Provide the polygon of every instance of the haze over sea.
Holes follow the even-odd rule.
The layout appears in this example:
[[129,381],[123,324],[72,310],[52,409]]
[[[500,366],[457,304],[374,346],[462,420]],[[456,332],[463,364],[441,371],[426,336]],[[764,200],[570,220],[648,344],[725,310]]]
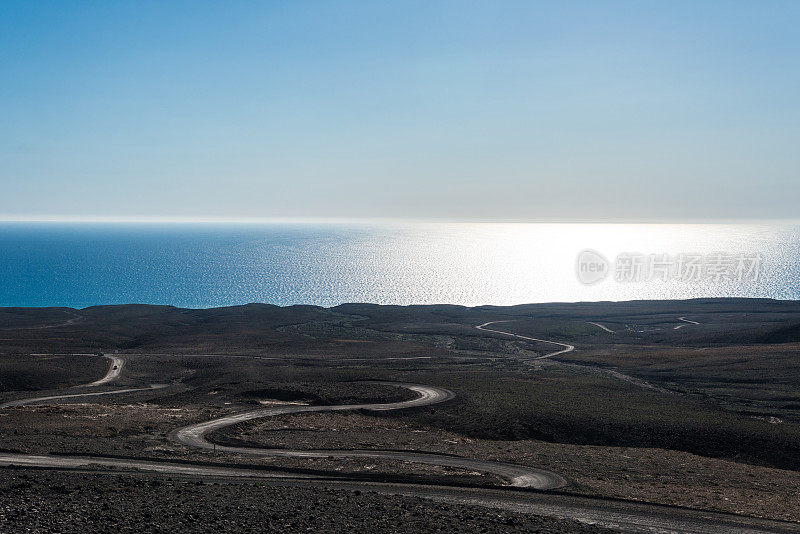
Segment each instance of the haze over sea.
[[[386,304],[418,304],[505,305],[540,302],[686,298],[732,296],[800,299],[800,225],[548,224],[371,224],[363,223],[187,224],[1,223],[0,228],[0,306],[62,306],[79,308],[99,304],[142,303],[198,308],[261,302],[281,305],[304,304],[331,306],[346,302],[368,302]],[[678,255],[682,253],[762,255],[763,261],[757,279],[731,280],[655,280],[621,283],[612,276],[591,286],[580,283],[576,276],[576,256],[584,249],[593,249],[613,261],[621,253],[662,254]]]

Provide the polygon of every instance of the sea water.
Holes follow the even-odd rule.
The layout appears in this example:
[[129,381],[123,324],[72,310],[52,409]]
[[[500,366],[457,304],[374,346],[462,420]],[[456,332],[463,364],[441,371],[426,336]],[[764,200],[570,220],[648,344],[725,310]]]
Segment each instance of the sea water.
[[[800,298],[800,226],[781,224],[736,225],[692,224],[433,224],[314,224],[308,223],[244,224],[0,223],[0,306],[63,306],[79,308],[99,304],[144,303],[199,308],[259,302],[282,305],[303,304],[330,306],[346,302],[368,302],[386,304],[416,304],[505,305],[535,302],[689,298],[727,296],[764,297],[795,300]],[[711,258],[760,258],[757,271],[687,277],[655,271],[645,264],[639,278],[619,270],[624,258],[667,258],[674,263],[687,254]],[[608,272],[599,280],[581,280],[577,262],[586,249],[607,261]]]

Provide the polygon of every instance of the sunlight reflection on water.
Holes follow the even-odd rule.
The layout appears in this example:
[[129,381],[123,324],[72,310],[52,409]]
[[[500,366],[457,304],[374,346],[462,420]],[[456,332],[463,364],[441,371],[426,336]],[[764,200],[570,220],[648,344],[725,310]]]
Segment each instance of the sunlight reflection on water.
[[[255,302],[330,305],[353,301],[398,304],[452,303],[467,305],[492,304],[503,305],[533,302],[685,298],[719,296],[740,296],[800,299],[800,227],[787,225],[629,225],[553,224],[283,225],[240,226],[234,225],[96,225],[4,224],[0,226],[1,306],[59,305],[77,307],[98,304],[137,302],[195,307],[205,307]],[[666,254],[693,253],[761,254],[765,260],[759,281],[730,282],[681,282],[677,280],[622,283],[609,279],[592,286],[582,285],[575,276],[576,254],[589,247],[612,259],[621,253]]]

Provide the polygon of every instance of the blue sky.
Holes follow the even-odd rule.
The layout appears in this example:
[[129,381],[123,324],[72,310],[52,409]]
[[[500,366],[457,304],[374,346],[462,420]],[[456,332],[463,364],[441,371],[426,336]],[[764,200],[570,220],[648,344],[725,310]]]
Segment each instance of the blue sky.
[[0,218],[371,218],[375,217],[465,220],[678,220],[800,217],[800,3],[792,1],[455,2],[4,2],[0,3],[0,185]]

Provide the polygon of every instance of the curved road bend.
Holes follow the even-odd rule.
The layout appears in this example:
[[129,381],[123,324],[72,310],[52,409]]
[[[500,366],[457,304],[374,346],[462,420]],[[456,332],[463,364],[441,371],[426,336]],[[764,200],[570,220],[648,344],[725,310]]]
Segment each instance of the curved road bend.
[[563,349],[533,358],[536,359],[544,359],[561,354],[573,351],[575,347],[569,344],[548,340],[534,338],[513,333],[494,329],[486,328],[488,325],[514,321],[512,320],[504,320],[502,321],[492,321],[476,326],[477,329],[484,331],[496,333],[510,336],[530,341],[553,344],[559,346],[564,347]]
[[[114,473],[121,469],[213,478],[244,479],[260,479],[271,484],[299,486],[322,486],[344,489],[364,489],[388,495],[402,494],[450,503],[474,505],[551,517],[571,519],[630,532],[682,532],[703,534],[738,533],[800,532],[800,524],[721,513],[634,502],[598,499],[578,496],[523,492],[483,488],[454,488],[441,486],[333,480],[312,476],[271,472],[267,470],[179,463],[156,460],[133,460],[97,457],[77,457],[0,453],[0,466],[21,466],[84,470],[102,473]],[[428,405],[450,399],[455,394],[444,389],[406,384],[408,388],[420,394],[418,398],[399,403],[349,406],[311,407],[292,406],[292,411],[309,411],[363,409],[386,410]],[[549,478],[552,474],[515,465],[492,462],[478,462],[478,469],[489,468],[489,472],[499,472],[504,476],[515,477],[545,474]],[[220,428],[219,419],[206,423],[206,431],[186,432],[190,429],[199,430],[197,425],[174,431],[206,443],[204,435],[211,427]],[[425,455],[439,465],[454,465],[475,469],[475,463],[459,464],[444,463],[440,460],[462,460],[454,457]],[[258,417],[257,412],[275,412],[275,408],[230,417],[246,420]],[[296,451],[327,456],[333,451]],[[42,397],[27,402],[43,401]],[[528,486],[537,487],[532,480]]]
[[455,504],[485,507],[556,518],[569,519],[634,533],[755,534],[790,532],[800,533],[800,524],[724,513],[618,500],[532,492],[524,492],[485,488],[459,488],[431,485],[351,481],[345,481],[310,475],[286,474],[267,470],[143,460],[134,460],[98,457],[73,457],[0,453],[0,466],[38,467],[90,471],[102,474],[116,474],[125,471],[139,471],[220,479],[251,481],[256,479],[265,484],[285,486],[326,487],[334,489],[370,491],[386,495],[404,495]]
[[[535,341],[549,343],[565,347],[564,349],[533,358],[535,360],[548,358],[574,350],[574,346],[564,343],[541,339],[533,338],[499,330],[484,328],[488,325],[496,323],[514,321],[512,320],[506,320],[502,321],[492,321],[476,326],[477,329],[511,336],[522,339]],[[644,388],[669,394],[675,393],[668,390],[651,384],[643,380],[609,369],[592,368],[618,379]],[[597,323],[590,323],[595,325],[603,327]]]
[[[152,384],[148,387],[130,388],[101,392],[69,394],[45,396],[28,398],[10,401],[0,404],[0,409],[66,399],[89,397],[105,395],[112,395],[160,389],[168,387],[168,384]],[[113,356],[103,355],[107,358],[111,360],[107,373],[101,378],[89,384],[82,384],[74,387],[91,387],[103,385],[113,382],[119,377],[124,364],[124,359],[118,356]]]
[[684,323],[674,327],[674,330],[677,330],[690,324],[694,325],[698,325],[701,323],[691,320],[687,319],[684,317],[678,317],[678,320],[683,322]]
[[231,453],[260,456],[315,458],[345,457],[390,459],[432,465],[459,468],[495,474],[507,480],[512,486],[542,489],[552,489],[564,486],[567,482],[563,477],[549,471],[503,462],[484,461],[442,454],[383,450],[303,450],[236,447],[216,445],[207,440],[207,435],[212,432],[241,422],[287,414],[311,412],[364,410],[377,411],[386,411],[437,404],[454,398],[455,394],[447,389],[406,383],[390,383],[397,386],[404,387],[419,394],[417,398],[406,401],[390,403],[320,406],[284,406],[267,408],[231,415],[181,428],[170,433],[170,438],[185,445]]
[[596,326],[609,333],[615,333],[615,331],[599,323],[589,321],[586,323]]
[[83,387],[93,387],[107,384],[117,379],[120,375],[125,362],[122,357],[116,356],[104,355],[104,357],[110,359],[111,361],[106,375],[98,380],[88,384],[83,385]]

